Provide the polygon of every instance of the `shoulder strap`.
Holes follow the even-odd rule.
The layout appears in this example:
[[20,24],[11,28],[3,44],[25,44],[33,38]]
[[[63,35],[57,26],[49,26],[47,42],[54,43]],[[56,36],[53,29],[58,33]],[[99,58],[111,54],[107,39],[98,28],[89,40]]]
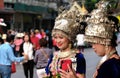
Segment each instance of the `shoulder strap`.
[[45,50],[42,49],[40,50],[47,60],[48,58],[49,60],[49,57],[47,53],[46,54]]

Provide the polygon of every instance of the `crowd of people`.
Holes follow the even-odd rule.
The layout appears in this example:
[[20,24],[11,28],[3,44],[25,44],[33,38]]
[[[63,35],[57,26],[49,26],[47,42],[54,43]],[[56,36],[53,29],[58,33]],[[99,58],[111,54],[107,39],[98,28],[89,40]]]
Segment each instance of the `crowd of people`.
[[[97,65],[95,73],[93,74],[93,78],[120,78],[120,56],[118,55],[118,51],[116,50],[117,42],[116,43],[117,39],[116,33],[120,31],[118,26],[119,20],[114,16],[109,13],[108,4],[109,6],[109,1],[105,1],[101,0],[95,5],[98,7],[89,13],[85,8],[84,5],[80,6],[75,0],[74,2],[70,8],[70,9],[65,10],[61,13],[58,16],[55,20],[55,24],[51,33],[53,44],[55,48],[54,50],[49,48],[48,45],[48,41],[47,36],[43,29],[41,29],[41,32],[37,29],[28,33],[18,33],[15,35],[9,33],[11,32],[4,34],[2,34],[0,38],[0,74],[2,78],[10,78],[11,76],[11,66],[12,62],[18,63],[19,62],[23,65],[24,75],[25,73],[25,78],[33,78],[33,72],[34,66],[36,67],[36,71],[38,78],[86,78],[86,60],[82,52],[84,51],[84,42],[90,43],[94,51],[98,56],[102,57],[98,65]],[[81,41],[77,43],[76,40],[81,40]],[[77,35],[79,38],[76,39]]]
[[[7,33],[5,33],[1,34],[0,39],[0,48],[1,46],[0,55],[0,77],[5,78],[10,78],[12,73],[11,69],[12,63],[13,63],[17,64],[15,65],[22,64],[23,68],[23,73],[24,71],[25,78],[33,78],[34,74],[34,68],[36,68],[36,73],[38,73],[38,78],[41,78],[40,73],[43,69],[45,73],[45,68],[47,66],[47,62],[50,55],[52,55],[53,49],[49,48],[47,35],[43,29],[42,28],[40,33],[40,30],[36,29],[36,30],[28,32],[15,32],[10,30],[9,29]],[[3,26],[1,23],[0,26]]]

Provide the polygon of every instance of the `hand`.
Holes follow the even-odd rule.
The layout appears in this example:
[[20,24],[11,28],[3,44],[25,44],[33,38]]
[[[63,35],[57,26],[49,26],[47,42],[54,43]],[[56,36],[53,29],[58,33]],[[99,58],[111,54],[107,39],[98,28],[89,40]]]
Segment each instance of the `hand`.
[[43,78],[49,78],[50,76],[50,74],[46,75],[48,74],[43,74]]
[[62,78],[77,78],[77,76],[74,70],[72,68],[71,69],[69,65],[67,65],[68,67],[68,72],[64,71],[65,70],[59,69],[59,70],[61,77]]
[[24,53],[22,53],[24,57],[25,60],[28,60],[28,55]]

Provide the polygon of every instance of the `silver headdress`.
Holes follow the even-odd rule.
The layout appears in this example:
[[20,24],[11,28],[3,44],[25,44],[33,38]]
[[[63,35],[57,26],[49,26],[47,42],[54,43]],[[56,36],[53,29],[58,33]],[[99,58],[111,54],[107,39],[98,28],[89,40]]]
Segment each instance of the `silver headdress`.
[[52,36],[54,36],[57,32],[58,34],[58,30],[59,30],[65,33],[66,36],[69,40],[74,41],[76,36],[79,32],[82,28],[83,29],[82,25],[79,23],[85,20],[82,19],[84,18],[82,17],[88,13],[84,6],[82,7],[81,8],[77,2],[74,2],[74,3],[70,9],[68,10],[63,11],[61,14],[59,14],[55,21],[55,24],[52,32]]
[[99,7],[91,12],[91,17],[87,19],[88,26],[86,28],[85,35],[85,39],[83,39],[87,42],[96,43],[107,45],[111,45],[111,39],[113,38],[113,34],[116,32],[117,28],[116,28],[117,26],[113,20],[114,19],[109,19],[110,16],[109,15],[107,12],[108,11],[107,7],[109,3],[108,1],[100,1],[100,2],[96,4],[97,7]]

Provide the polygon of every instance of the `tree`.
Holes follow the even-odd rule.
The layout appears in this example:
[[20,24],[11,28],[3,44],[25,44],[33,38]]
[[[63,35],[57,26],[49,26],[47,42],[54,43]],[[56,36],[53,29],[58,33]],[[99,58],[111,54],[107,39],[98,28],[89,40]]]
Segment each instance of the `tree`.
[[86,0],[85,5],[88,11],[90,12],[95,8],[95,4],[100,0]]

